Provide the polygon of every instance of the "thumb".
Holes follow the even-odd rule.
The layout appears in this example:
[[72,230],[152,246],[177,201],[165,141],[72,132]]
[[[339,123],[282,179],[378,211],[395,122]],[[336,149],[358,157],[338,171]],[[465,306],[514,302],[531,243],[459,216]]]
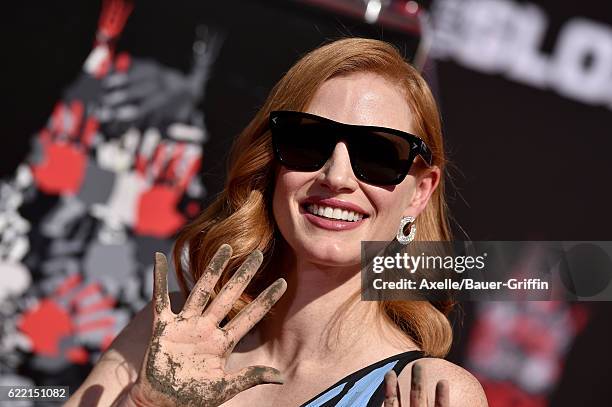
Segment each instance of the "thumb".
[[261,366],[251,366],[244,368],[232,376],[228,381],[235,383],[235,388],[237,392],[240,392],[257,385],[269,383],[276,384],[284,384],[284,379],[280,371],[274,368],[267,366]]

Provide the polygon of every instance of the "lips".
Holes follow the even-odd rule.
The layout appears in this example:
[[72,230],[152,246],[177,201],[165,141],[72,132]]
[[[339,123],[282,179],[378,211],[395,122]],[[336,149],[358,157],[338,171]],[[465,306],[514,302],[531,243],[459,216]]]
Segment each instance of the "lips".
[[366,210],[356,204],[350,202],[335,198],[325,198],[317,196],[312,196],[302,200],[301,205],[305,207],[308,205],[313,204],[326,207],[338,208],[343,210],[352,211],[364,215],[364,217],[368,217]]

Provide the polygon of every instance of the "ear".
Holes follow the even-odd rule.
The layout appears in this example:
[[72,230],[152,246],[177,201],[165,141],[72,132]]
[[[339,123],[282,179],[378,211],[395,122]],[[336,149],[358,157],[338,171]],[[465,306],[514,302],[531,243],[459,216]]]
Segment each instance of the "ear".
[[435,166],[426,167],[416,174],[415,187],[415,192],[408,206],[405,210],[403,216],[410,216],[417,217],[425,208],[431,196],[439,184],[441,176],[441,171],[439,167]]

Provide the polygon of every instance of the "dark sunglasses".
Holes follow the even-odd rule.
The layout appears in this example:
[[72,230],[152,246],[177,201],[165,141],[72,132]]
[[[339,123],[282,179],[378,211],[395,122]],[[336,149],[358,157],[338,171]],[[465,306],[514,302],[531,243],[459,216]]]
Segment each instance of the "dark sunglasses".
[[433,165],[431,152],[422,139],[412,134],[395,129],[373,126],[349,125],[309,113],[294,111],[272,111],[269,123],[272,135],[273,148],[276,157],[282,165],[291,170],[310,172],[320,170],[331,156],[338,142],[345,141],[347,145],[352,169],[358,179],[367,183],[379,185],[396,185],[402,182],[409,171],[416,156],[420,156],[429,166]]

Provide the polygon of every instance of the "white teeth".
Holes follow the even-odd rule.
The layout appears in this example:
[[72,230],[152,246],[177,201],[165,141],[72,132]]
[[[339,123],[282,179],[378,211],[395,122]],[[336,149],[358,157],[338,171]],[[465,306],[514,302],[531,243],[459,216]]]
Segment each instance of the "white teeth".
[[362,219],[364,215],[362,214],[347,210],[342,209],[316,205],[317,204],[312,204],[307,206],[307,210],[311,213],[320,216],[328,218],[349,221],[358,221]]

